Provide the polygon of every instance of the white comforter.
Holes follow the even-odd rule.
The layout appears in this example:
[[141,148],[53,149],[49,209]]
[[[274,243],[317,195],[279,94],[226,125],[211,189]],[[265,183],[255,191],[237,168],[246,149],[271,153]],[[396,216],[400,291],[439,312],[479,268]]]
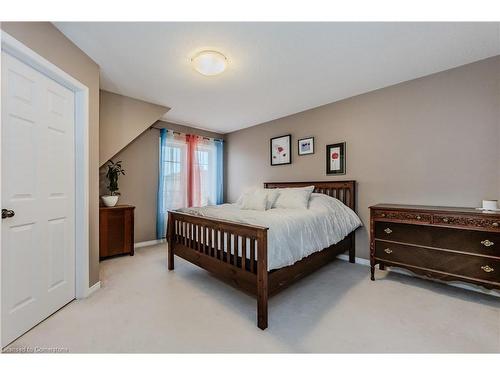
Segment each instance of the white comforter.
[[[312,193],[308,209],[281,209],[275,208],[265,211],[243,210],[236,204],[226,204],[213,206],[186,208],[179,211],[206,217],[218,218],[243,223],[268,227],[268,271],[290,265],[311,254],[337,243],[362,224],[358,216],[348,207],[338,200],[327,195]],[[239,255],[242,249],[238,249]]]

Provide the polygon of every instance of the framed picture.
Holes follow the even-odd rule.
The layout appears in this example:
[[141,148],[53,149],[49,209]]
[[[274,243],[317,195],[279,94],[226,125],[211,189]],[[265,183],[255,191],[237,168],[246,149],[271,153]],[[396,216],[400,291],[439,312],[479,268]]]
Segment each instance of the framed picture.
[[270,139],[270,154],[271,166],[276,165],[291,164],[291,135],[286,135],[282,136],[276,137]]
[[346,174],[346,159],[345,155],[346,143],[342,141],[342,143],[331,144],[326,146],[326,175],[339,174]]
[[303,155],[314,154],[314,137],[309,137],[307,138],[299,139],[298,142],[298,155]]

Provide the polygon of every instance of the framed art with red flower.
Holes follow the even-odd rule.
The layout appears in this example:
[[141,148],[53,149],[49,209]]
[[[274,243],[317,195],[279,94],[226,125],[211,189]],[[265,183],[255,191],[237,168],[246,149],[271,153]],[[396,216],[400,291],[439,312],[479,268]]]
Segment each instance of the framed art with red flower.
[[286,135],[282,136],[276,137],[270,139],[270,160],[272,166],[277,165],[291,164],[291,135]]
[[346,159],[345,155],[346,143],[342,141],[342,143],[331,144],[326,146],[326,175],[342,175],[346,173]]

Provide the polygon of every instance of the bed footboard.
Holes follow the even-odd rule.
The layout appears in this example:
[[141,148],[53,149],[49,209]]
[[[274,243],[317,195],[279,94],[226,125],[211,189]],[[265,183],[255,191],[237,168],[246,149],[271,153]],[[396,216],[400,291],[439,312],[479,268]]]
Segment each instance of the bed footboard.
[[219,219],[207,218],[174,211],[170,211],[168,217],[167,237],[168,247],[168,270],[174,270],[174,254],[204,269],[229,282],[236,287],[257,296],[257,326],[262,329],[268,328],[268,295],[267,244],[267,234],[268,228],[232,222]]

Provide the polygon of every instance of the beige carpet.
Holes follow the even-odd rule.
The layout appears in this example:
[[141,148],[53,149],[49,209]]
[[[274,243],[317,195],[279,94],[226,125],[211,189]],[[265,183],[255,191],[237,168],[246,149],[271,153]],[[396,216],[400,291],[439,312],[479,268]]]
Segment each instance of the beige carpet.
[[500,352],[500,298],[485,295],[410,277],[378,271],[377,282],[370,282],[368,267],[337,261],[298,283],[270,300],[269,328],[263,332],[255,326],[255,300],[215,279],[204,271],[177,258],[175,271],[167,272],[165,244],[136,250],[135,257],[126,256],[101,262],[102,288],[87,299],[74,301],[21,337],[9,347],[35,347],[67,349],[71,352]]

